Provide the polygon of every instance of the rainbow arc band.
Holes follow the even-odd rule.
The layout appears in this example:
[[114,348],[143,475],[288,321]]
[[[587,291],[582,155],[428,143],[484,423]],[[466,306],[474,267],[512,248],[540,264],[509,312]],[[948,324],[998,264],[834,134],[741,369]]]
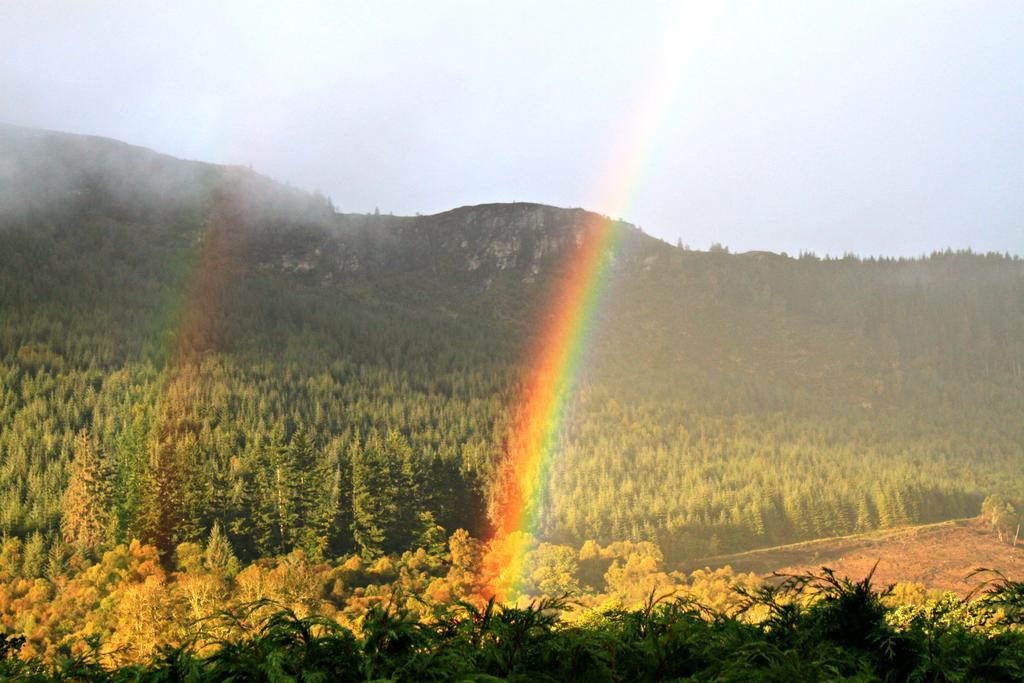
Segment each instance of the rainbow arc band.
[[519,414],[506,446],[505,458],[498,476],[494,536],[487,575],[492,577],[488,592],[499,601],[513,600],[519,595],[524,578],[523,571],[531,532],[536,530],[552,462],[557,453],[557,443],[565,412],[572,395],[580,364],[592,331],[595,313],[605,291],[618,244],[626,229],[621,222],[596,218],[585,225],[582,242],[560,274],[558,288],[530,357],[534,359],[521,397]]
[[[614,255],[626,229],[621,222],[596,218],[586,225],[579,249],[566,249],[566,260],[541,325],[542,331],[529,357],[531,370],[518,401],[518,414],[499,469],[491,517],[494,529],[482,570],[490,593],[498,601],[515,601],[522,593],[527,553],[537,527],[562,424],[580,368],[580,362],[593,331],[594,314],[603,297]],[[675,16],[665,24],[664,38],[647,74],[642,75],[642,85],[622,135],[617,136],[595,205],[609,207],[618,215],[626,215],[658,149],[656,143],[661,136],[678,131],[687,121],[675,112],[699,91],[695,78],[700,72],[697,57],[721,8],[714,2],[698,0],[677,3]]]

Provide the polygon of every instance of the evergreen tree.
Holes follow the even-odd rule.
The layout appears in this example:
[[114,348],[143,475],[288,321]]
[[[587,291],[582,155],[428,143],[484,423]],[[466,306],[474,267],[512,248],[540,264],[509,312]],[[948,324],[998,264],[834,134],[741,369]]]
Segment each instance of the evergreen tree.
[[16,536],[11,536],[5,533],[0,541],[0,580],[11,582],[19,577],[22,569],[23,561],[22,551],[23,545],[22,539]]
[[112,458],[112,504],[116,519],[112,527],[113,535],[116,541],[120,542],[141,536],[143,532],[141,516],[145,502],[145,490],[148,459],[148,438],[151,428],[147,411],[137,410],[123,427],[123,431],[116,437]]
[[147,475],[143,509],[140,515],[144,531],[144,539],[156,547],[164,558],[170,558],[177,543],[178,533],[184,517],[184,483],[182,454],[174,441],[165,436],[152,445]]
[[320,452],[314,446],[306,428],[300,427],[293,435],[287,450],[286,476],[290,479],[288,486],[294,517],[289,535],[290,546],[302,548],[308,556],[319,559],[324,557],[328,546],[332,513],[330,502],[332,484],[329,471],[324,465]]
[[243,513],[235,520],[231,530],[237,535],[248,534],[252,539],[256,553],[261,556],[267,556],[279,553],[281,549],[277,541],[277,534],[274,475],[269,453],[269,445],[262,440],[251,448],[250,463],[243,482],[244,490],[242,500]]
[[204,563],[207,569],[225,575],[232,575],[238,572],[238,561],[231,546],[218,521],[214,521],[203,554]]
[[417,547],[425,549],[430,554],[436,556],[440,556],[444,553],[447,540],[446,530],[435,521],[434,514],[430,511],[423,511],[419,517],[419,525],[420,531],[413,544]]
[[285,441],[283,425],[278,424],[271,431],[269,439],[256,448],[253,466],[252,526],[258,552],[263,555],[273,555],[285,553],[290,548],[291,534],[299,518],[295,503],[295,480],[289,450]]
[[352,536],[362,555],[368,559],[374,559],[384,552],[389,530],[394,528],[397,503],[388,470],[383,447],[378,433],[372,430],[364,445],[355,438],[349,449],[352,477]]
[[189,433],[178,447],[182,471],[181,478],[181,488],[182,503],[181,520],[175,538],[175,543],[200,541],[207,527],[207,521],[212,511],[212,497],[208,473],[211,466],[208,455],[200,450],[199,441]]
[[294,490],[295,480],[292,470],[289,450],[285,441],[283,425],[278,425],[272,430],[270,440],[267,446],[267,461],[269,468],[267,479],[269,486],[267,493],[272,507],[274,528],[274,545],[279,553],[286,553],[290,547],[291,532],[299,518],[294,499]]
[[390,545],[395,550],[411,547],[420,539],[426,529],[424,525],[433,523],[432,514],[429,522],[425,522],[423,515],[426,511],[426,492],[430,490],[429,472],[431,468],[424,458],[416,455],[407,440],[399,430],[393,429],[388,433],[385,443],[386,460],[392,477],[389,487],[394,490],[397,518]]
[[97,451],[88,433],[82,430],[76,438],[69,482],[64,495],[62,508],[61,531],[64,539],[73,546],[82,550],[92,550],[98,548],[106,539],[108,527],[111,521],[110,515],[111,491],[106,465],[102,457]]
[[53,537],[51,541],[50,545],[47,551],[46,566],[46,576],[52,582],[66,571],[69,552],[69,548],[60,537]]
[[326,500],[325,516],[328,521],[329,551],[335,556],[349,551],[352,547],[352,471],[348,453],[339,446],[331,459],[330,486]]
[[31,579],[43,577],[46,565],[46,551],[45,542],[42,533],[35,531],[29,537],[23,547],[22,576],[26,578]]
[[862,495],[858,500],[857,505],[857,513],[855,527],[855,531],[860,532],[866,531],[875,528],[876,524],[868,498]]

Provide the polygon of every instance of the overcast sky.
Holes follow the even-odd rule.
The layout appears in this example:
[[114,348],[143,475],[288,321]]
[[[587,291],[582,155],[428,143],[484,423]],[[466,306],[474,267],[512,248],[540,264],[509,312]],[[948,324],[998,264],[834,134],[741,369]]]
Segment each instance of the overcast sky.
[[624,218],[665,239],[703,249],[716,240],[736,250],[913,255],[949,246],[1024,253],[1024,2],[784,2],[710,4],[581,2],[121,2],[0,0],[0,121],[113,137],[182,157],[241,164],[300,187],[329,194],[341,211],[430,213],[465,204],[519,200],[588,208]]

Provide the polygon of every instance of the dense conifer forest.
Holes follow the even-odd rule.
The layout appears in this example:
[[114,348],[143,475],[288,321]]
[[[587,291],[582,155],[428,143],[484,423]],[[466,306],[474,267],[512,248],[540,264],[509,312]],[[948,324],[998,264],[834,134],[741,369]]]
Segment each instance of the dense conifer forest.
[[[268,597],[237,584],[240,569],[320,565],[315,590],[344,605],[355,588],[392,582],[391,570],[422,590],[461,566],[449,539],[461,529],[485,539],[492,480],[515,413],[538,316],[578,235],[603,218],[583,211],[520,203],[466,207],[435,216],[401,217],[341,213],[328,198],[280,186],[246,169],[181,161],[112,141],[3,127],[0,136],[0,379],[0,570],[7,578],[0,621],[33,640],[36,653],[52,655],[61,634],[127,637],[116,615],[129,594],[148,605],[144,586],[177,585],[200,566],[210,594],[238,602]],[[943,252],[913,260],[694,251],[665,244],[622,222],[623,236],[559,444],[534,541],[557,559],[584,563],[618,543],[646,544],[647,571],[666,573],[676,561],[804,539],[975,515],[988,494],[1024,499],[1019,473],[1024,453],[1024,261],[1008,255]],[[80,615],[46,627],[37,606],[83,590]],[[536,596],[606,588],[551,571],[557,578],[532,590]],[[606,555],[595,576],[629,565],[628,555]],[[343,578],[373,565],[387,580]],[[96,609],[93,628],[71,623]],[[507,613],[510,620],[542,617],[540,612]]]

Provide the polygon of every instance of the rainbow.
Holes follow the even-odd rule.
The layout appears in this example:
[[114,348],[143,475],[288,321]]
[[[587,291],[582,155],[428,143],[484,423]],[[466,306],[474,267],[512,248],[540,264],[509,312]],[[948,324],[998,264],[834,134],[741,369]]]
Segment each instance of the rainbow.
[[[558,440],[592,331],[595,314],[603,297],[614,256],[626,228],[623,223],[607,218],[596,218],[586,223],[577,249],[569,248],[529,358],[530,370],[517,401],[517,413],[498,470],[490,512],[493,531],[484,560],[484,594],[499,601],[514,601],[522,595],[528,556],[539,522],[551,466],[558,453]],[[655,141],[668,120],[693,64],[691,59],[706,32],[711,4],[687,4],[666,33],[664,44],[639,101],[603,182],[596,204],[619,216],[625,213],[655,150]]]
[[[197,227],[195,243],[183,250],[169,265],[174,284],[168,291],[156,321],[162,343],[151,349],[152,358],[163,369],[164,381],[155,406],[152,426],[155,442],[146,455],[149,463],[137,462],[125,463],[129,469],[142,469],[162,487],[172,487],[180,484],[183,452],[198,438],[191,411],[202,399],[205,375],[204,358],[219,345],[224,332],[219,328],[220,320],[238,281],[244,273],[240,254],[242,225],[238,200],[240,190],[236,179],[228,175],[220,179],[205,203],[203,223]],[[153,508],[146,515],[146,536],[163,554],[173,550],[179,512],[159,491],[151,492],[153,499],[146,502]]]
[[486,560],[490,586],[486,592],[502,601],[519,595],[527,553],[531,544],[530,531],[537,528],[543,500],[543,489],[556,450],[560,429],[597,309],[607,282],[613,254],[625,230],[623,224],[607,219],[597,219],[586,223],[581,244],[563,270],[560,283],[532,355],[532,368],[520,401],[519,414],[505,448],[505,458],[499,471],[495,507],[491,512],[496,528]]

